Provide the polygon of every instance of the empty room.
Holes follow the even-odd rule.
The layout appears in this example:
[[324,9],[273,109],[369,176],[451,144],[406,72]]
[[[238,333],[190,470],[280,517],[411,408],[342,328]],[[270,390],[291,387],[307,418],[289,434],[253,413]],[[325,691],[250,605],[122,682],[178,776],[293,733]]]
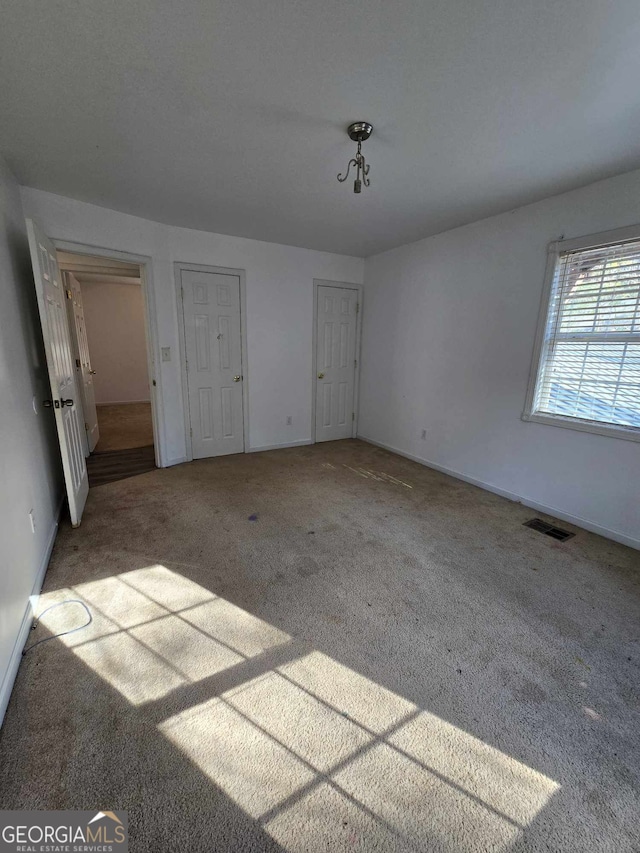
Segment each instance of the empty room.
[[4,0],[0,28],[0,461],[0,851],[195,851],[423,853],[640,850],[640,101],[640,7],[632,0],[323,2],[94,2]]

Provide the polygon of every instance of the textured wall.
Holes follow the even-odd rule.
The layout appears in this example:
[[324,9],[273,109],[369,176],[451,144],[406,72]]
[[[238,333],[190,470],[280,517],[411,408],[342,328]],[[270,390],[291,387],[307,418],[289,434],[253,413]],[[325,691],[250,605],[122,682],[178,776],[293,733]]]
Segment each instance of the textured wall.
[[[246,270],[248,369],[244,371],[249,384],[250,448],[309,441],[311,437],[312,374],[313,278],[359,283],[363,281],[363,259],[187,229],[176,228],[41,191],[23,187],[22,196],[26,212],[39,220],[47,236],[94,246],[121,251],[152,257],[153,296],[157,309],[157,347],[171,347],[171,362],[160,362],[157,351],[155,372],[161,407],[159,430],[163,464],[172,464],[183,460],[186,452],[174,271],[174,261],[241,269]],[[286,416],[292,416],[292,426],[286,424]]]
[[366,259],[360,434],[508,494],[548,507],[551,511],[640,546],[640,447],[637,442],[522,421],[545,270],[547,244],[561,236],[576,237],[640,222],[640,171],[632,172]]
[[[39,588],[55,533],[62,492],[61,466],[52,411],[41,407],[42,400],[50,397],[32,270],[18,184],[0,158],[0,281],[2,308],[0,312],[0,530],[0,722],[4,712],[22,650],[18,640],[30,614],[29,596]],[[32,530],[29,513],[31,512],[36,530]]]

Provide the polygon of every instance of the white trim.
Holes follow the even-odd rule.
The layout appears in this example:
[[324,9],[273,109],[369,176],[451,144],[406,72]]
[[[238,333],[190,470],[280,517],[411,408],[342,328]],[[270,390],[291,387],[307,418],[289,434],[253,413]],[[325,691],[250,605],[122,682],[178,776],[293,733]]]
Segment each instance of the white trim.
[[304,439],[291,442],[251,447],[246,452],[252,453],[291,448],[295,447],[312,445],[314,442],[310,439]]
[[359,398],[361,355],[362,320],[363,306],[363,285],[354,283],[334,281],[321,279],[313,279],[313,318],[312,341],[312,439],[310,443],[316,442],[317,362],[317,295],[319,286],[335,287],[342,289],[355,289],[358,294],[358,312],[356,316],[356,338],[355,351],[356,365],[354,373],[354,388],[353,411],[355,417],[352,422],[351,438],[355,438],[357,434],[359,411]]
[[538,314],[535,339],[524,408],[522,415],[522,420],[528,420],[532,412],[539,371],[551,293],[558,254],[556,247],[559,241],[549,244],[545,272],[545,276]]
[[633,427],[628,427],[583,419],[567,417],[540,412],[532,412],[524,411],[521,417],[523,421],[539,423],[607,436],[625,440],[640,441],[640,429]]
[[158,323],[153,275],[153,259],[149,256],[141,255],[50,237],[57,250],[120,260],[138,264],[141,270],[141,285],[145,310],[145,333],[147,357],[147,366],[150,386],[155,459],[157,468],[167,467],[167,449],[162,384],[160,369],[156,372],[155,364],[161,365],[158,337]]
[[486,482],[469,476],[455,470],[421,458],[393,446],[375,440],[359,434],[358,439],[391,452],[427,467],[445,474],[505,498],[562,520],[596,534],[620,543],[629,547],[640,550],[640,540],[629,536],[625,534],[589,521],[581,517],[572,515],[552,506],[546,505],[527,497],[505,490]]
[[630,427],[534,411],[535,394],[541,367],[541,361],[555,271],[560,254],[575,251],[627,242],[640,239],[640,224],[567,240],[562,239],[549,243],[543,288],[541,298],[532,358],[524,407],[521,417],[524,422],[533,422],[626,440],[640,441],[640,430]]
[[182,457],[177,457],[166,460],[166,464],[165,467],[172,467],[176,465],[185,463],[191,461],[185,456],[180,456]]
[[562,239],[552,242],[549,246],[549,250],[557,253],[564,252],[570,252],[606,246],[611,244],[628,242],[640,239],[640,224],[633,225],[581,237],[566,239]]
[[46,546],[42,555],[31,593],[26,606],[25,611],[0,688],[0,727],[1,727],[22,657],[22,653],[27,641],[38,606],[39,596],[44,580],[55,541],[64,502],[64,492],[60,499]]
[[184,461],[193,461],[188,391],[188,377],[186,367],[186,346],[181,275],[183,271],[201,272],[235,276],[239,277],[242,374],[243,406],[243,452],[249,452],[249,382],[246,313],[246,271],[241,269],[221,267],[183,262],[174,262],[174,281],[176,298],[179,340],[183,410],[185,429],[185,437],[186,457]]

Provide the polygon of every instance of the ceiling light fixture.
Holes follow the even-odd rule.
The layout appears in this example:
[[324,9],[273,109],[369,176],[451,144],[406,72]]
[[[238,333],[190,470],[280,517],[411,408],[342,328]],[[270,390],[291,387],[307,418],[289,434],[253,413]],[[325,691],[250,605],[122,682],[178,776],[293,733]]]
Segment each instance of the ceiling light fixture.
[[346,173],[342,177],[342,173],[338,174],[337,178],[339,182],[343,182],[347,180],[352,164],[356,169],[356,176],[354,182],[354,193],[361,193],[362,183],[366,186],[370,186],[370,181],[368,177],[370,167],[366,162],[364,156],[361,152],[361,144],[369,138],[373,130],[372,125],[367,122],[362,121],[353,123],[347,128],[347,132],[351,140],[357,142],[357,152],[354,158],[349,161]]

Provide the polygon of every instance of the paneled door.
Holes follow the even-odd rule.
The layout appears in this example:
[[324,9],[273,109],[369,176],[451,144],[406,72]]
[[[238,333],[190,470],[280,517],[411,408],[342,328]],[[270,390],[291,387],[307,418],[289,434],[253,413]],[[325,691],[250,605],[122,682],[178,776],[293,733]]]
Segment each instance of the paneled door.
[[194,459],[244,452],[243,401],[243,382],[240,281],[240,275],[182,269],[181,276],[188,399],[192,452]]
[[52,398],[40,403],[52,409],[56,424],[61,452],[65,482],[72,524],[76,528],[80,523],[89,488],[84,449],[84,417],[77,384],[73,353],[65,304],[66,297],[61,280],[54,246],[33,221],[27,218],[27,228],[39,311],[43,335]]
[[316,315],[317,319],[316,384],[316,442],[348,438],[352,436],[354,413],[356,362],[357,319],[359,293],[357,289],[340,286],[318,285]]
[[67,297],[67,307],[72,343],[74,347],[74,356],[78,385],[82,397],[88,453],[92,453],[99,439],[99,431],[93,379],[95,373],[91,365],[85,322],[80,284],[73,274],[65,272],[63,276]]

